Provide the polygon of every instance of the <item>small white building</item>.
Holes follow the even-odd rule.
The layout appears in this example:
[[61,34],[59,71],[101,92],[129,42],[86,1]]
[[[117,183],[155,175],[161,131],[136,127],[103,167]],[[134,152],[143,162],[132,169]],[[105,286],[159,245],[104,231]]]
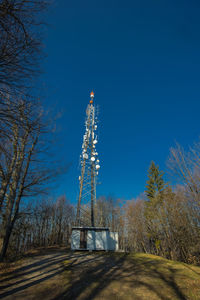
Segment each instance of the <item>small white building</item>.
[[118,249],[118,233],[116,232],[111,232],[110,233],[109,228],[101,227],[73,227],[72,229],[71,242],[71,249],[74,250],[106,250],[117,251]]

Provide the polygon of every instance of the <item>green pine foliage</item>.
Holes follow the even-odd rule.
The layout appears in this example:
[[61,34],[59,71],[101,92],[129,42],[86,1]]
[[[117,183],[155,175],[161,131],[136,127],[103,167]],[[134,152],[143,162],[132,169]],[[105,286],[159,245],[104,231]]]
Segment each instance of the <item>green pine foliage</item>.
[[152,161],[148,171],[148,178],[149,178],[146,185],[146,189],[145,192],[149,200],[155,199],[163,190],[165,186],[164,180],[163,177],[164,173],[163,172],[159,170],[159,166],[156,166],[154,162]]
[[159,170],[159,166],[156,166],[154,162],[152,161],[149,168],[148,173],[148,179],[145,192],[148,199],[145,204],[145,208],[144,213],[146,219],[146,223],[147,233],[149,240],[150,250],[159,255],[161,248],[160,248],[162,236],[161,231],[162,233],[162,227],[160,218],[161,214],[164,197],[164,190],[166,186],[163,177],[164,173]]

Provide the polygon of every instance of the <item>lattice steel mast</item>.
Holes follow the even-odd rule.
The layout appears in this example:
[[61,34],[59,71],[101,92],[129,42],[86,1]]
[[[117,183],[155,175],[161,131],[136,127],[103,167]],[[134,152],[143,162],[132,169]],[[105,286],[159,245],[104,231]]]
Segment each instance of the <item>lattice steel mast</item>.
[[79,195],[77,208],[76,223],[77,226],[90,226],[94,227],[95,225],[94,207],[96,202],[96,176],[98,175],[98,171],[100,167],[99,163],[98,154],[96,151],[97,137],[96,133],[97,127],[97,123],[96,110],[94,104],[94,94],[92,91],[90,94],[90,102],[87,107],[86,114],[86,120],[85,124],[86,130],[83,139],[81,159],[81,176],[79,176],[80,185],[79,190]]

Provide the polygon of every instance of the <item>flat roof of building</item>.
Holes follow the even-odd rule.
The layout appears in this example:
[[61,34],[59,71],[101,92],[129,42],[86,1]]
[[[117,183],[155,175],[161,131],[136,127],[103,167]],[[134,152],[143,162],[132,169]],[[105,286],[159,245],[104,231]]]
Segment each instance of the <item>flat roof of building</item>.
[[79,226],[75,226],[71,228],[73,229],[71,230],[95,230],[93,231],[97,230],[101,230],[104,231],[102,230],[109,231],[109,228],[107,227],[93,227]]

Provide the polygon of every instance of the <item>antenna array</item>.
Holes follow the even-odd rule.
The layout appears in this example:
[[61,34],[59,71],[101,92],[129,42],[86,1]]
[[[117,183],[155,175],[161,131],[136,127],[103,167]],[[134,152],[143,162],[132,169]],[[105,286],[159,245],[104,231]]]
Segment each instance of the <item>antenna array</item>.
[[98,142],[96,131],[97,129],[97,124],[96,109],[93,103],[94,95],[91,91],[90,98],[90,102],[87,107],[86,114],[85,129],[85,133],[83,137],[82,152],[80,156],[81,168],[81,174],[79,177],[79,195],[77,209],[76,222],[76,226],[90,226],[94,227],[95,225],[94,207],[96,203],[96,187],[97,177],[100,167],[98,156],[98,154],[96,150],[96,146]]

